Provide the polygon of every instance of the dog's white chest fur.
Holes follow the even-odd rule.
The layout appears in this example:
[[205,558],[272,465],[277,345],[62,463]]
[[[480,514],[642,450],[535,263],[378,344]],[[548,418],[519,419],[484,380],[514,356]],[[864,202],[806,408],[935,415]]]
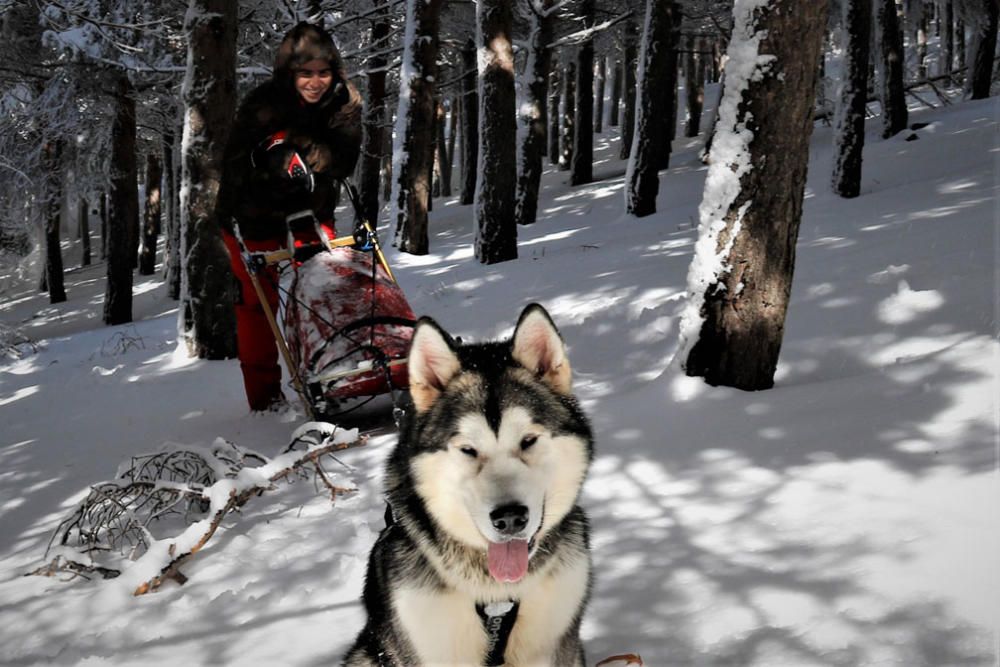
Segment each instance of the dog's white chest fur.
[[[475,607],[477,600],[473,595],[451,589],[443,591],[423,588],[401,588],[393,593],[393,607],[422,665],[481,665],[485,656],[488,637]],[[589,562],[581,560],[558,570],[556,575],[530,576],[518,587],[520,597],[518,615],[507,644],[504,663],[511,667],[539,667],[552,665],[558,639],[563,636],[579,609],[586,591],[589,574]]]

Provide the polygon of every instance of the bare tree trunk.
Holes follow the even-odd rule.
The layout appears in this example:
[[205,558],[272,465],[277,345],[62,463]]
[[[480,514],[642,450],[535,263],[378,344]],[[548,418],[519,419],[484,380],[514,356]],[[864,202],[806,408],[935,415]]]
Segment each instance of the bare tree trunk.
[[624,75],[624,110],[622,120],[620,159],[629,159],[633,140],[635,120],[637,49],[637,29],[634,21],[627,20],[624,27],[624,61],[623,65]]
[[107,256],[108,244],[108,195],[102,191],[99,195],[99,206],[100,228],[101,241],[100,252],[100,259],[105,260]]
[[223,154],[236,104],[236,4],[225,0],[192,0],[184,23],[188,41],[187,71],[182,89],[185,108],[181,211],[183,278],[182,336],[191,355],[206,359],[223,359],[236,357],[235,318],[233,306],[233,280],[228,255],[214,211],[221,175]]
[[89,204],[85,198],[80,197],[78,201],[78,226],[81,242],[81,249],[82,253],[81,262],[81,266],[90,266],[92,261],[91,250],[91,243],[89,221]]
[[838,97],[837,118],[835,126],[835,160],[832,181],[833,191],[842,197],[851,198],[859,196],[862,168],[862,156],[865,134],[864,130],[868,84],[868,65],[870,54],[872,11],[871,0],[842,0],[844,7],[844,31],[846,39],[842,72],[843,79]]
[[727,67],[740,67],[740,75],[727,77],[723,115],[719,122],[721,154],[710,165],[700,223],[700,236],[688,283],[692,298],[681,320],[681,360],[687,346],[686,370],[689,375],[704,377],[707,383],[753,390],[771,388],[782,340],[792,279],[812,129],[818,59],[827,18],[827,3],[823,0],[803,4],[795,0],[776,0],[756,10],[737,2],[731,48],[745,49],[759,38],[758,53],[774,57],[765,67],[753,61],[738,63],[731,59]]
[[462,133],[461,145],[462,155],[462,187],[459,204],[468,205],[473,203],[478,169],[479,141],[479,112],[478,79],[475,42],[470,39],[462,50],[462,60],[465,73],[462,79],[461,117]]
[[[967,48],[965,33],[965,26],[964,22],[961,18],[957,18],[955,22],[955,50],[958,60],[956,70],[964,70],[967,66]],[[963,75],[967,79],[967,75]]]
[[940,41],[943,51],[941,55],[941,66],[939,74],[945,74],[949,75],[953,72],[954,60],[954,10],[952,0],[944,0],[943,15],[942,40]]
[[379,205],[379,179],[384,141],[384,128],[386,121],[386,57],[378,53],[387,47],[387,39],[390,32],[390,25],[387,6],[384,0],[373,0],[376,8],[371,30],[371,39],[372,47],[377,53],[369,60],[367,78],[367,98],[364,112],[363,131],[363,143],[359,171],[359,195],[363,216],[374,223],[378,219]]
[[895,0],[876,0],[876,18],[881,55],[880,66],[881,78],[880,95],[883,118],[883,138],[889,138],[906,128],[908,119],[904,88],[904,60],[903,39],[896,8]]
[[162,199],[161,184],[163,171],[160,156],[151,151],[147,156],[146,175],[146,185],[144,215],[142,231],[142,246],[140,254],[139,269],[140,275],[152,275],[155,271],[156,249],[161,223],[161,213]]
[[174,159],[174,135],[172,131],[164,134],[163,143],[163,156],[165,179],[165,188],[164,199],[166,203],[165,213],[167,222],[166,241],[166,279],[169,299],[180,300],[182,270],[180,250],[181,242],[181,232],[178,212],[179,204],[176,183],[176,169]]
[[562,72],[561,64],[558,60],[550,67],[550,79],[548,107],[548,157],[550,164],[558,165],[560,156],[561,132],[561,116],[560,112],[561,106]]
[[704,59],[700,52],[703,45],[700,38],[691,37],[689,41],[689,47],[685,66],[687,102],[687,120],[685,128],[685,136],[690,138],[698,136],[700,129],[700,123],[704,102],[704,70],[703,65]]
[[446,157],[443,172],[443,187],[446,191],[446,196],[452,196],[452,180],[457,129],[457,124],[459,113],[459,108],[457,100],[453,95],[449,101],[448,130],[446,152]]
[[607,58],[602,56],[597,59],[597,75],[595,83],[594,116],[594,133],[599,134],[603,132],[604,114],[605,85],[607,72]]
[[609,125],[616,128],[619,124],[622,87],[622,65],[621,61],[616,59],[612,71],[612,77],[610,107],[609,112]]
[[981,12],[974,27],[974,52],[971,75],[971,100],[984,99],[990,96],[990,89],[992,80],[997,39],[998,19],[998,7],[997,0],[980,0]]
[[928,27],[927,8],[921,3],[916,3],[916,11],[918,15],[914,17],[916,24],[916,48],[918,68],[918,80],[924,80],[928,78],[928,72],[926,63],[928,47]]
[[450,186],[446,187],[444,183],[444,164],[447,158],[447,148],[445,132],[446,113],[443,101],[439,98],[436,105],[436,147],[433,166],[435,179],[433,185],[433,195],[437,197],[444,196],[450,196]]
[[135,254],[131,229],[138,226],[137,158],[136,151],[136,122],[134,88],[125,73],[112,74],[115,94],[115,113],[111,133],[112,138],[111,159],[112,171],[109,201],[106,276],[107,274],[103,318],[104,324],[113,325],[132,322],[133,259]]
[[[570,181],[570,185],[581,185],[592,181],[593,162],[594,46],[592,37],[588,37],[578,46],[576,74],[577,79],[575,88],[576,100]],[[593,28],[595,9],[594,0],[580,0],[579,9],[584,29]]]
[[476,189],[475,213],[476,217],[475,257],[482,263],[489,265],[517,258],[517,228],[514,215],[516,192],[516,122],[514,64],[512,45],[512,7],[508,0],[479,0],[477,4],[477,27],[480,56],[480,142],[482,158]]
[[526,72],[526,98],[522,106],[523,114],[521,121],[526,127],[520,147],[520,154],[515,211],[516,224],[524,225],[534,223],[537,216],[537,203],[546,145],[548,125],[547,105],[549,72],[551,68],[552,52],[550,46],[554,17],[549,11],[553,0],[544,0],[541,6],[543,15],[533,13],[531,19],[530,46],[531,52],[528,59],[532,69]]
[[430,177],[434,150],[435,90],[441,0],[428,0],[424,2],[407,3],[407,42],[404,47],[404,70],[410,74],[402,81],[396,123],[396,140],[400,148],[394,151],[394,168],[393,213],[390,217],[395,225],[395,243],[401,251],[416,255],[425,255],[429,250],[428,218],[427,214],[431,192]]
[[60,215],[62,206],[64,173],[62,164],[63,142],[58,138],[46,142],[43,148],[43,158],[45,178],[45,197],[44,201],[45,219],[44,223],[45,235],[45,288],[48,292],[50,304],[65,302],[67,297],[64,285],[64,275],[61,251],[60,226]]
[[678,62],[677,41],[681,18],[679,7],[674,6],[671,18],[671,23],[668,27],[667,44],[665,55],[666,62],[663,69],[665,78],[658,84],[664,96],[663,107],[664,114],[662,120],[664,126],[660,139],[661,143],[658,159],[658,169],[663,170],[669,168],[670,157],[672,152],[672,142],[676,135],[676,129],[678,89]]
[[676,79],[676,71],[672,78],[668,71],[671,61],[670,52],[675,51],[673,41],[675,34],[673,28],[679,14],[677,6],[670,0],[646,0],[646,31],[643,35],[640,60],[642,68],[639,81],[636,103],[636,130],[625,179],[626,187],[626,212],[637,217],[642,217],[655,212],[659,183],[658,171],[662,160],[664,137],[667,127],[664,119],[669,111],[668,89],[671,78]]
[[574,60],[568,60],[563,75],[563,83],[560,144],[559,170],[569,170],[573,160],[573,143],[575,132],[574,124],[576,116],[575,106],[576,102],[576,64]]

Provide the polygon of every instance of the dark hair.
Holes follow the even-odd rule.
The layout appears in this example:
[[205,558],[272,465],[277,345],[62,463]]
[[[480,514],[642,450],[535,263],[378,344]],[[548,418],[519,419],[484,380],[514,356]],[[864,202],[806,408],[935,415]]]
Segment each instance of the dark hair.
[[330,34],[320,26],[306,22],[301,22],[292,28],[284,37],[276,52],[273,77],[290,92],[294,92],[294,83],[295,71],[303,65],[313,60],[323,60],[329,63],[335,79],[329,90],[319,104],[329,104],[329,96],[340,93],[338,83],[343,81],[343,64],[338,50]]

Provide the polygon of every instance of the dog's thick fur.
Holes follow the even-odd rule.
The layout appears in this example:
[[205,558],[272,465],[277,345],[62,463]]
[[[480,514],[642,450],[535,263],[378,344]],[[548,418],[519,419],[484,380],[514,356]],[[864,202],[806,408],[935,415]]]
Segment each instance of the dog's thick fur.
[[483,665],[487,658],[488,635],[476,611],[476,604],[517,600],[520,606],[504,655],[507,666],[584,665],[579,627],[590,589],[591,573],[587,518],[576,503],[593,452],[590,425],[571,393],[571,371],[562,340],[545,309],[533,303],[524,310],[510,341],[460,346],[430,318],[418,321],[409,358],[411,401],[398,445],[387,462],[386,491],[392,517],[371,551],[363,596],[368,619],[344,665]]

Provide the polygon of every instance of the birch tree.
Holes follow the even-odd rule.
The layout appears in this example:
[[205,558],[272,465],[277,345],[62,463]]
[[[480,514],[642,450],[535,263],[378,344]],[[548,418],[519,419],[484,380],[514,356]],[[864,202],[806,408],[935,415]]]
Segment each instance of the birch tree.
[[511,5],[507,0],[479,0],[477,4],[477,41],[480,49],[479,68],[480,129],[479,138],[481,161],[476,188],[475,213],[475,256],[481,263],[492,264],[517,258],[517,227],[515,223],[514,208],[516,193],[516,123]]
[[676,359],[683,364],[688,375],[704,377],[707,383],[755,391],[771,387],[782,340],[794,266],[795,248],[801,216],[819,56],[827,14],[826,1],[803,3],[793,0],[736,0],[724,92],[700,214],[699,234],[688,278],[688,300],[681,318],[680,345]]

